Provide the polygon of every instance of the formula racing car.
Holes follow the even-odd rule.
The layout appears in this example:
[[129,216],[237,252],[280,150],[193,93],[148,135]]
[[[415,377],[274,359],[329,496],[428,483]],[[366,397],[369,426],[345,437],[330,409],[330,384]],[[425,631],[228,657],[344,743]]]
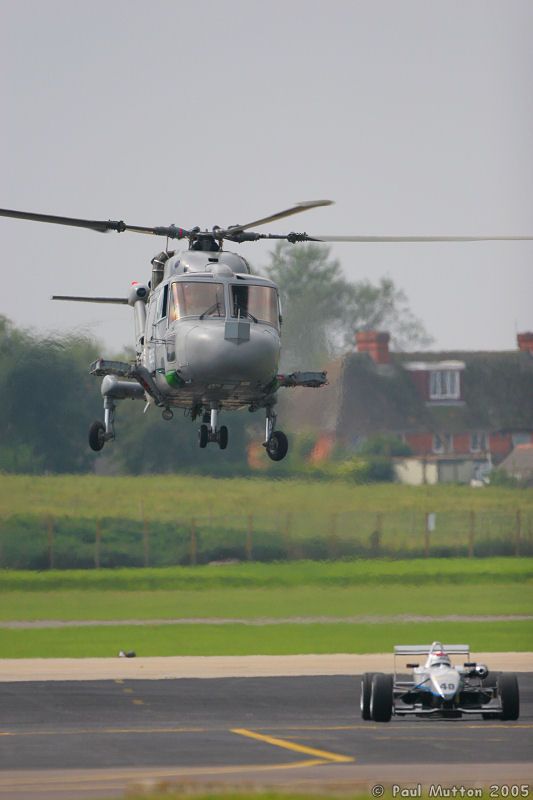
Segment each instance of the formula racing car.
[[[516,675],[509,673],[491,674],[486,666],[470,661],[469,645],[443,645],[436,641],[432,645],[410,646],[399,645],[394,648],[394,674],[366,673],[362,676],[361,691],[361,714],[363,719],[379,722],[389,722],[392,716],[435,716],[447,718],[460,718],[464,714],[480,714],[485,719],[517,720],[519,716],[519,691]],[[416,663],[407,663],[406,667],[412,670],[412,680],[399,679],[396,666],[398,656],[414,657],[419,655],[428,656],[423,666]],[[466,654],[466,660],[462,666],[453,666],[449,655]]]

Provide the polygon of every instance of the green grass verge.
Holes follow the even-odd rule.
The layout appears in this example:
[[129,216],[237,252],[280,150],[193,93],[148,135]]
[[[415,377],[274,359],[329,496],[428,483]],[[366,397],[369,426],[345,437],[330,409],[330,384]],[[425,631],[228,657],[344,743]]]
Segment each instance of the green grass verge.
[[363,584],[347,587],[309,586],[257,588],[213,588],[208,590],[105,591],[101,592],[76,589],[65,591],[8,591],[0,593],[0,620],[103,620],[199,618],[251,618],[266,617],[277,618],[319,616],[343,617],[361,615],[392,615],[405,614],[435,616],[450,615],[533,614],[533,583],[475,583],[475,592],[470,584],[428,586]]
[[[128,800],[192,800],[243,800],[310,800],[339,800],[339,798],[351,798],[351,800],[373,800],[367,792],[362,790],[360,794],[357,787],[348,789],[336,787],[333,794],[306,790],[296,791],[267,791],[259,789],[233,789],[222,786],[217,790],[206,791],[200,786],[189,784],[182,790],[172,787],[172,784],[168,784],[168,788],[146,793],[129,790],[127,796]],[[384,800],[392,799],[392,791],[387,789],[383,796]],[[421,797],[427,797],[424,792]]]
[[[233,789],[222,786],[218,789],[206,791],[200,786],[189,784],[182,790],[178,788],[173,788],[171,783],[168,787],[158,791],[145,793],[129,790],[127,796],[128,800],[192,800],[243,800],[310,800],[339,800],[339,798],[351,798],[351,800],[373,800],[372,796],[362,790],[360,794],[358,788],[352,789],[336,788],[333,794],[306,790],[296,791],[268,791],[257,789]],[[392,799],[392,790],[388,789],[383,796],[384,800]],[[424,792],[421,797],[427,797]]]
[[438,622],[434,623],[371,624],[289,625],[264,626],[260,628],[243,625],[204,625],[128,626],[84,628],[75,627],[52,629],[0,630],[0,658],[55,657],[102,657],[118,655],[119,650],[134,650],[139,656],[208,655],[267,655],[392,652],[393,645],[400,643],[427,643],[437,639],[447,642],[466,642],[475,651],[533,651],[533,622],[494,622],[490,623]]
[[405,560],[363,559],[348,561],[315,562],[307,561],[269,564],[247,563],[221,566],[171,567],[145,569],[127,568],[108,570],[63,570],[40,572],[8,570],[0,570],[0,592],[17,591],[45,591],[78,589],[103,591],[202,590],[237,588],[294,587],[308,586],[319,587],[350,587],[366,585],[398,585],[435,586],[439,584],[468,585],[508,583],[529,583],[533,581],[533,558],[500,557],[483,559],[409,559]]
[[57,516],[71,516],[74,511],[80,517],[96,518],[101,516],[139,519],[139,501],[132,498],[142,498],[147,519],[172,520],[182,516],[223,515],[252,512],[271,514],[273,510],[282,513],[344,512],[353,510],[395,512],[411,509],[416,511],[513,510],[517,508],[533,510],[533,493],[494,486],[484,490],[473,490],[468,486],[444,485],[413,487],[391,484],[357,486],[341,481],[276,480],[265,478],[241,479],[223,479],[178,475],[130,477],[78,476],[39,476],[3,475],[0,484],[0,510],[2,514],[37,514]]
[[[147,565],[162,566],[191,563],[192,548],[199,563],[229,559],[247,560],[250,556],[261,562],[304,559],[317,560],[362,557],[418,558],[428,553],[436,557],[533,555],[533,493],[497,487],[478,491],[466,486],[409,487],[390,484],[356,487],[343,481],[317,481],[256,479],[221,479],[180,476],[123,477],[73,476],[5,476],[0,479],[0,567],[37,570],[49,567],[92,569],[96,564],[110,568]],[[435,529],[426,536],[426,512],[435,512]]]

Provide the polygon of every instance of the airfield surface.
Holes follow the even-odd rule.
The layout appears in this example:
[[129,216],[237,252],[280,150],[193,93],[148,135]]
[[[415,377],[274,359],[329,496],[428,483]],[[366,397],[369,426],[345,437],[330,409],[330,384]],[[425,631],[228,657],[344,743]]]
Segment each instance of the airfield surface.
[[148,787],[162,783],[251,783],[269,786],[365,788],[379,782],[421,781],[426,784],[533,783],[533,654],[478,654],[474,657],[495,669],[518,670],[522,704],[518,722],[484,721],[477,715],[459,720],[394,720],[388,724],[364,723],[359,716],[359,672],[393,667],[391,654],[280,657],[111,659],[13,661],[8,673],[6,660],[0,662],[1,691],[0,754],[0,799],[5,800],[65,800],[69,798],[118,797],[132,784]]
[[[267,656],[262,655],[240,656],[180,656],[133,658],[0,659],[0,682],[37,681],[71,681],[133,679],[153,680],[186,678],[259,677],[354,675],[369,671],[393,671],[394,661],[391,653],[376,654],[338,654]],[[522,672],[533,672],[533,652],[477,653],[472,651],[470,659],[487,664],[491,670]]]

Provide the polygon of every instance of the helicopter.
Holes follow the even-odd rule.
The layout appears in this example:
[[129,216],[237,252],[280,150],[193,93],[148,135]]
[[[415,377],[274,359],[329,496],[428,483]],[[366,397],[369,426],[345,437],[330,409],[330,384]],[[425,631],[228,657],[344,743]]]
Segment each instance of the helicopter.
[[[89,367],[92,374],[102,378],[101,389],[105,420],[95,420],[89,428],[89,445],[96,453],[115,438],[115,414],[117,401],[128,399],[145,401],[145,410],[152,406],[158,407],[164,420],[172,420],[175,408],[181,408],[193,421],[199,418],[198,442],[201,449],[214,442],[222,450],[227,449],[229,438],[227,426],[218,424],[221,411],[248,408],[250,412],[265,411],[265,451],[272,461],[281,461],[288,453],[288,439],[284,432],[276,428],[277,418],[275,409],[278,389],[293,387],[320,388],[327,383],[327,372],[297,371],[287,375],[278,373],[281,345],[282,312],[277,284],[265,277],[253,275],[245,258],[224,248],[224,242],[244,243],[262,240],[284,240],[294,244],[305,242],[453,242],[511,240],[532,240],[533,236],[348,236],[260,233],[252,229],[314,208],[332,205],[331,199],[297,203],[287,209],[242,225],[185,229],[175,225],[152,227],[130,225],[116,220],[92,220],[4,209],[0,209],[0,216],[84,228],[98,232],[129,232],[166,237],[166,247],[151,259],[151,279],[145,284],[134,281],[124,297],[83,297],[71,295],[53,295],[52,300],[128,305],[134,310],[135,360],[130,363],[99,358]],[[169,249],[172,240],[188,240],[188,248],[182,251]]]

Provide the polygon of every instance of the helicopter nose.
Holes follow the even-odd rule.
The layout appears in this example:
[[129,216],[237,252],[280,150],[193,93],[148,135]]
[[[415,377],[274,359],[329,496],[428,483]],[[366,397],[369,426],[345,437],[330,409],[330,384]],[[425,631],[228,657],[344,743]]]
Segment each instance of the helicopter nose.
[[277,372],[280,350],[279,336],[275,330],[269,327],[254,323],[249,325],[249,338],[244,337],[238,338],[229,338],[225,324],[221,322],[204,323],[187,331],[185,342],[185,353],[191,376],[194,381],[214,383],[232,381],[269,382]]

